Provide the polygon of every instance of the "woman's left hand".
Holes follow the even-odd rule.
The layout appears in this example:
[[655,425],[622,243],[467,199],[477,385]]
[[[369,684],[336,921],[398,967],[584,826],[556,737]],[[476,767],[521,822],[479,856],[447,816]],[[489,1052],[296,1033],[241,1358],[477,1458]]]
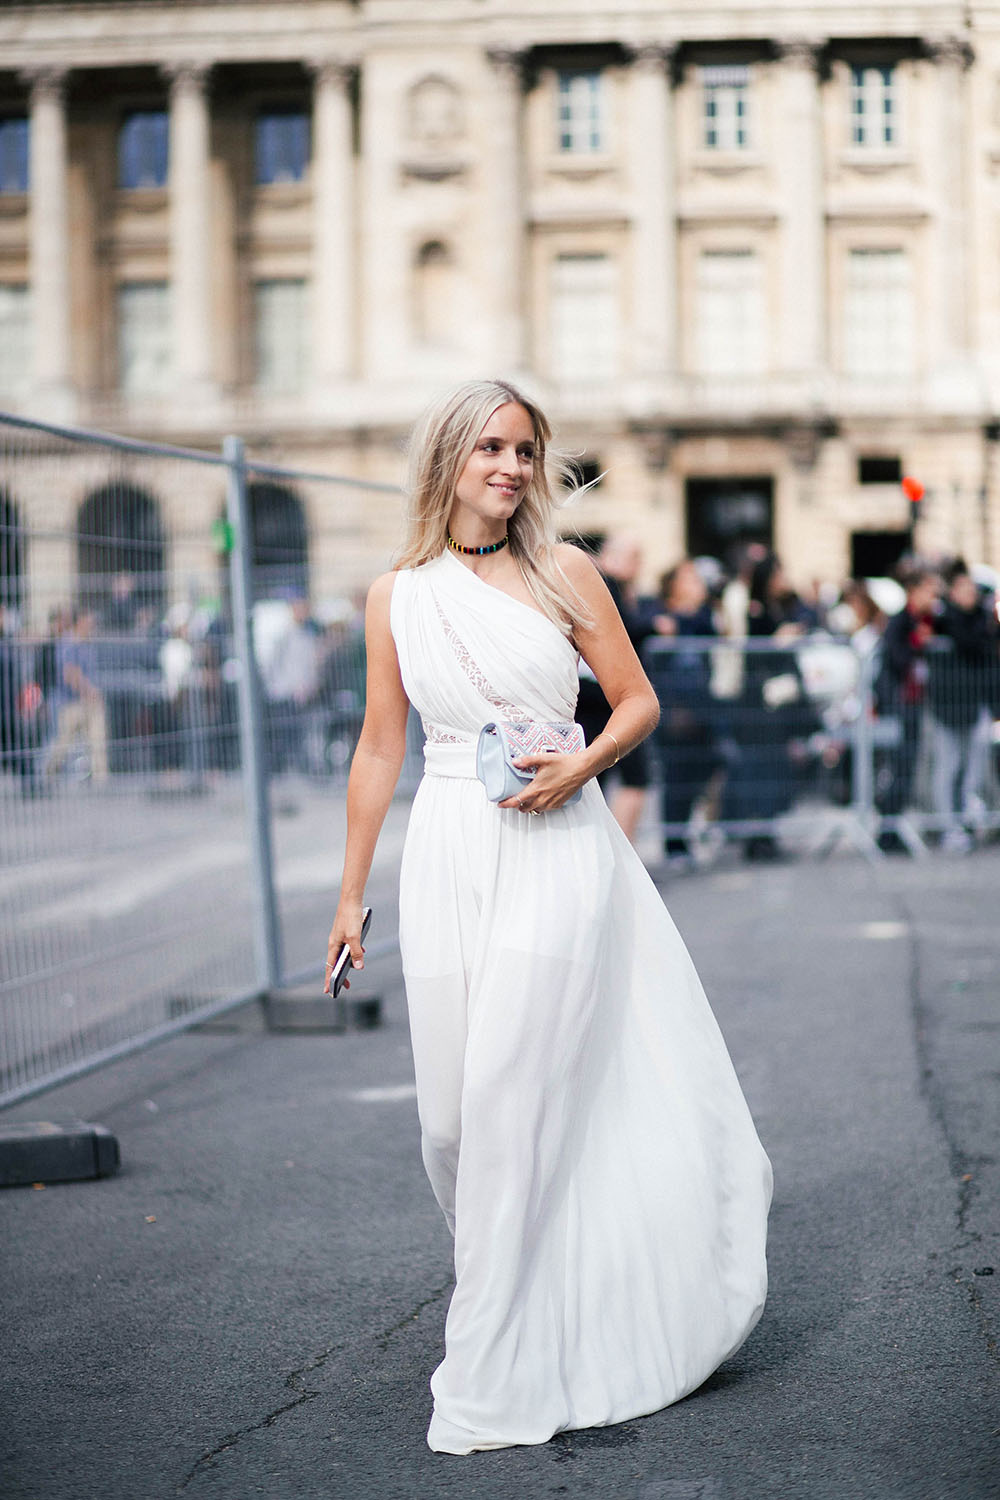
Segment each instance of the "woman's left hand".
[[541,753],[516,757],[511,764],[520,770],[536,769],[536,775],[514,796],[498,803],[499,807],[530,813],[540,813],[554,810],[562,806],[587,778],[581,763],[581,757],[576,754]]

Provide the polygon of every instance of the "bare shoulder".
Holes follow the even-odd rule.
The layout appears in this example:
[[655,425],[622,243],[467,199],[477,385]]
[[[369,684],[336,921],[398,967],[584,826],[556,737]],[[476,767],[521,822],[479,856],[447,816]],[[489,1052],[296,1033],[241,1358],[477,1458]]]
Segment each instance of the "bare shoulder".
[[580,546],[564,542],[556,545],[553,554],[556,562],[573,586],[582,592],[604,589],[602,576],[591,558]]
[[370,585],[367,596],[367,604],[369,611],[376,613],[387,613],[397,572],[393,570],[376,577]]

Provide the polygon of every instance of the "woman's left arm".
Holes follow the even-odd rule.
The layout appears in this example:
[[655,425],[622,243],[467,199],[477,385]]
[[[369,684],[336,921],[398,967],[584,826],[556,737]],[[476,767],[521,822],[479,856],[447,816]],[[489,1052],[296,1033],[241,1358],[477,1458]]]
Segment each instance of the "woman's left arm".
[[[579,755],[522,757],[514,763],[523,768],[537,766],[537,773],[522,800],[538,812],[560,807],[579,786],[620,759],[650,734],[661,716],[657,696],[644,671],[606,584],[590,558],[573,544],[560,544],[555,551],[558,564],[590,614],[590,623],[576,627],[573,641],[593,672],[613,711],[606,726]],[[517,798],[501,805],[517,806]]]

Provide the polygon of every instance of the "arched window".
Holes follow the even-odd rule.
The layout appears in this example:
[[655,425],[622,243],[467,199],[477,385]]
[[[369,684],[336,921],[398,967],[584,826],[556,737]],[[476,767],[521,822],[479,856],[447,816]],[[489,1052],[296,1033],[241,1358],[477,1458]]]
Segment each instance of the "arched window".
[[0,489],[0,607],[19,609],[23,600],[25,561],[25,540],[17,505],[6,491]]
[[247,486],[253,544],[254,591],[257,599],[273,598],[291,594],[308,595],[308,537],[304,507],[297,495],[286,486],[269,481],[254,481]]
[[77,558],[80,601],[97,611],[105,626],[127,632],[134,624],[139,611],[148,608],[161,615],[166,603],[165,549],[159,502],[148,491],[128,481],[112,481],[90,493],[79,508],[77,524]]
[[444,348],[453,345],[456,307],[455,267],[450,249],[444,242],[435,240],[422,245],[417,253],[414,268],[413,315],[415,337],[419,344],[430,347]]

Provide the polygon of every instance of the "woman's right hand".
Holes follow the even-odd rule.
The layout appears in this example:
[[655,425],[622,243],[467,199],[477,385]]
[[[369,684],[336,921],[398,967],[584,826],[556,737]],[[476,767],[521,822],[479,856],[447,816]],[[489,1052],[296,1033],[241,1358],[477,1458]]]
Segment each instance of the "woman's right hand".
[[[345,902],[341,900],[329,936],[324,994],[329,994],[332,971],[343,946],[346,942],[350,948],[353,969],[364,969],[364,951],[361,944],[362,902]],[[350,979],[345,979],[344,988],[350,988]]]

